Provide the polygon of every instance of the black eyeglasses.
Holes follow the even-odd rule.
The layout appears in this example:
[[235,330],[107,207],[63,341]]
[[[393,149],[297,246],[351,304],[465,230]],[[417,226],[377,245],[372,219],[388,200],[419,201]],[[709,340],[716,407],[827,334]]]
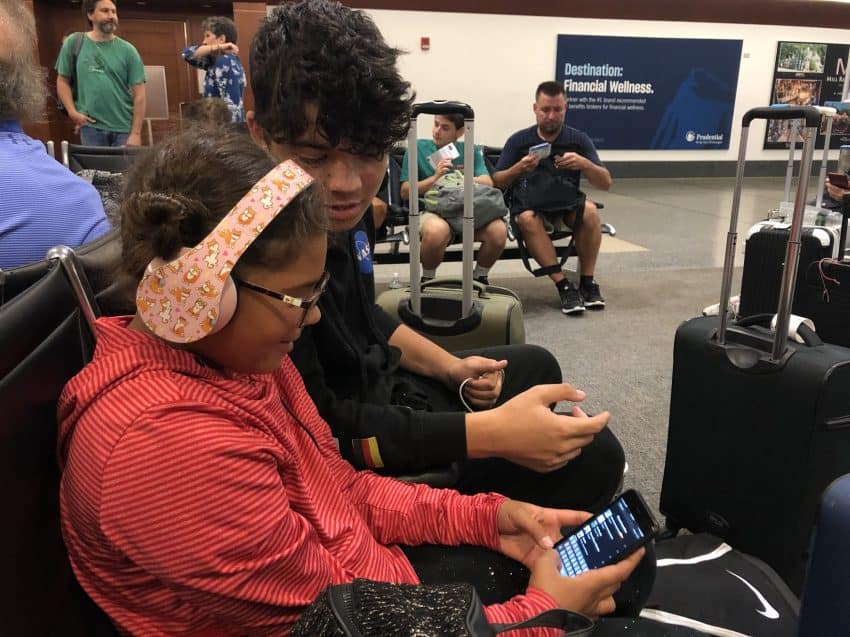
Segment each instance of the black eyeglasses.
[[279,292],[272,290],[260,285],[248,282],[236,277],[231,276],[236,284],[256,292],[258,292],[276,299],[294,307],[304,309],[298,326],[302,328],[309,312],[315,307],[325,290],[329,280],[330,276],[328,272],[324,271],[313,289],[313,294],[308,298],[295,297]]

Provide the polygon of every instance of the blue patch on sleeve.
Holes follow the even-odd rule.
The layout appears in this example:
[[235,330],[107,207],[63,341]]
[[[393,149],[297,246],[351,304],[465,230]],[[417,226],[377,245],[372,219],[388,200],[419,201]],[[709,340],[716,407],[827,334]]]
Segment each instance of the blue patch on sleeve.
[[353,245],[360,272],[364,274],[369,274],[373,273],[373,262],[371,248],[366,231],[360,230],[354,234],[353,241]]

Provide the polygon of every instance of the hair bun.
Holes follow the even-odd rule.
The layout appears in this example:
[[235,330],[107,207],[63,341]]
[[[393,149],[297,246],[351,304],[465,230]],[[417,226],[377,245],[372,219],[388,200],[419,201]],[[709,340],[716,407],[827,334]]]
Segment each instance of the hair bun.
[[188,198],[178,193],[158,191],[144,191],[133,193],[126,202],[126,211],[131,213],[124,215],[124,223],[132,222],[134,233],[137,237],[148,237],[155,256],[165,259],[173,258],[181,247],[196,245],[199,235],[203,236],[209,217],[209,211],[203,203],[197,200]]

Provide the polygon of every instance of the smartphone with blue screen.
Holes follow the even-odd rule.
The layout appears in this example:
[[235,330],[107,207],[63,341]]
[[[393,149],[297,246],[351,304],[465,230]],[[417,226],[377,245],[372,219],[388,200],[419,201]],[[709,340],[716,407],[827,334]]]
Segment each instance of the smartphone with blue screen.
[[557,543],[554,548],[558,553],[561,560],[560,574],[567,576],[574,576],[586,571],[598,568],[620,561],[644,545],[653,540],[659,529],[658,523],[641,495],[636,490],[628,490],[616,499],[606,509],[589,520]]

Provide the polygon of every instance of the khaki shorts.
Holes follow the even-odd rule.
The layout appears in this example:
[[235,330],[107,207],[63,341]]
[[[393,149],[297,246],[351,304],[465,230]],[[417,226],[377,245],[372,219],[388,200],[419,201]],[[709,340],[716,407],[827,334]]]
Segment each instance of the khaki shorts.
[[[462,226],[463,220],[462,216],[457,216],[449,218],[445,218],[437,213],[426,211],[421,213],[420,220],[420,228],[428,218],[432,217],[436,219],[440,219],[449,225],[451,233],[450,243],[454,243],[462,238],[463,227]],[[479,229],[479,225],[475,225],[475,230]],[[490,220],[488,224],[494,220]]]

